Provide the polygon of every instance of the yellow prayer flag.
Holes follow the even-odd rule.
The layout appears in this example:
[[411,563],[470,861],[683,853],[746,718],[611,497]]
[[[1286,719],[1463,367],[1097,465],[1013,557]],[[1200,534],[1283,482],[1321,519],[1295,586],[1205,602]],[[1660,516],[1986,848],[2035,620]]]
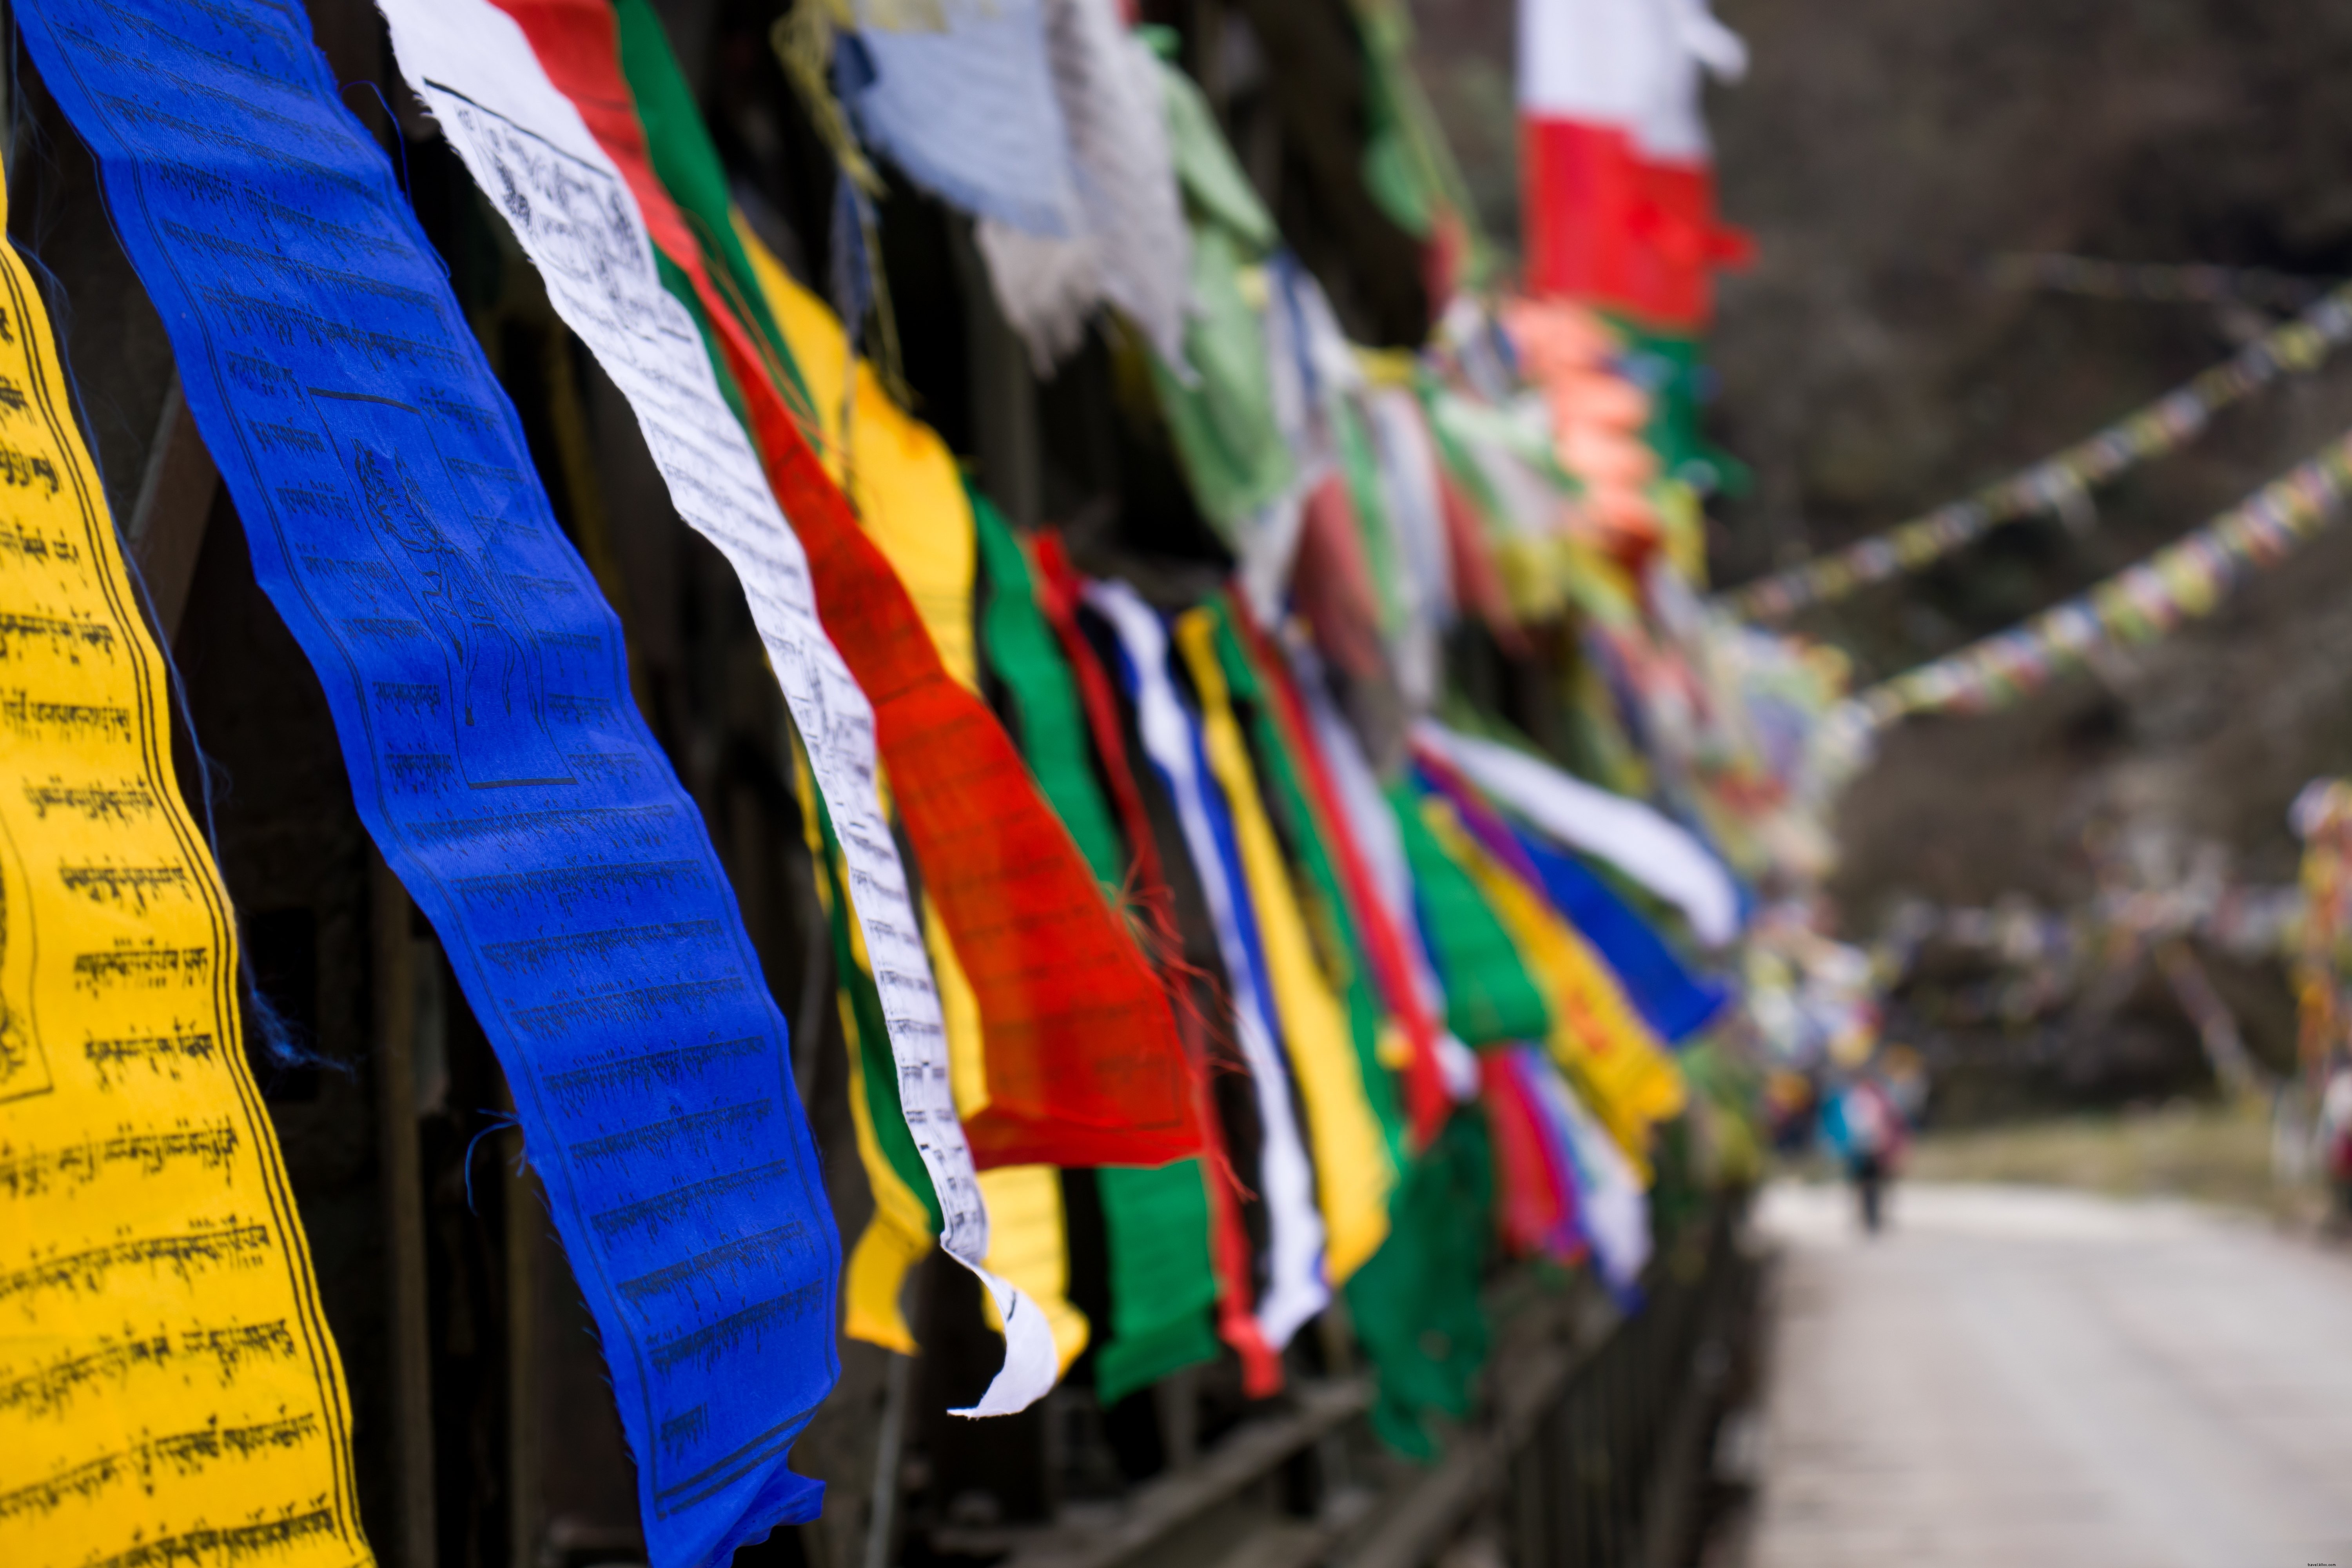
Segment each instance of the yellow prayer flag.
[[845,411],[844,377],[850,372],[849,346],[839,322],[824,302],[798,284],[739,216],[736,225],[766,300],[810,391],[823,427],[811,442],[856,509],[861,526],[888,559],[912,599],[950,676],[971,689],[979,684],[971,603],[978,543],[954,457],[934,430],[894,405],[869,365],[860,359],[854,372],[855,394]]
[[267,1562],[279,1568],[340,1568],[372,1562],[357,1514],[346,1394],[272,1126],[246,1065],[236,1002],[234,925],[225,889],[173,776],[165,668],[138,610],[94,468],[71,417],[50,324],[13,248],[0,248],[0,1561],[13,1568],[100,1568],[126,1563]]
[[1388,1199],[1398,1177],[1348,1034],[1344,1005],[1315,961],[1312,938],[1257,787],[1214,647],[1214,620],[1210,611],[1195,607],[1177,618],[1174,632],[1201,700],[1203,745],[1210,769],[1227,795],[1248,894],[1255,909],[1276,1010],[1304,1106],[1328,1239],[1326,1267],[1330,1284],[1339,1285],[1371,1258],[1389,1233]]

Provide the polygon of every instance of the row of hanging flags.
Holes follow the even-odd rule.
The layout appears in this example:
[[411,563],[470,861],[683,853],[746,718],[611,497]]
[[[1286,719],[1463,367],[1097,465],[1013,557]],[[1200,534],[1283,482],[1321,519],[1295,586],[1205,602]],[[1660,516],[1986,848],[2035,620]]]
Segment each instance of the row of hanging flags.
[[2231,589],[2252,573],[2278,564],[2340,517],[2352,479],[2352,435],[2347,435],[2210,521],[2128,568],[2013,627],[1867,689],[1851,700],[1851,710],[1867,727],[1883,727],[1913,713],[1988,711],[2014,702],[2114,648],[2148,642],[2215,610]]
[[2091,492],[2140,465],[2167,456],[2205,433],[2215,415],[2292,374],[2310,374],[2352,338],[2352,284],[2337,288],[2184,384],[2074,446],[1927,514],[1727,592],[1718,601],[1726,610],[1747,618],[1778,622],[1807,608],[1840,601],[1866,587],[1926,569],[2004,525],[2054,513],[2071,521],[2090,517]]
[[[1985,712],[2009,706],[2115,649],[2153,640],[2212,612],[2245,578],[2283,563],[2341,516],[2352,478],[2352,435],[2347,435],[2176,542],[2025,622],[1885,679],[1841,701],[1811,731],[1815,776],[1829,789],[1853,774],[1875,732],[1915,714]],[[2183,385],[2077,444],[1921,517],[1719,595],[1708,603],[1709,613],[1748,623],[1772,623],[1928,567],[2007,524],[2055,513],[2073,526],[2087,526],[2095,515],[2092,491],[2139,466],[2176,451],[2207,431],[2215,415],[2292,374],[2310,374],[2352,339],[2352,285],[2341,285]],[[2189,281],[2220,287],[2201,268]]]
[[[113,226],[170,333],[189,407],[237,508],[256,574],[325,690],[363,824],[436,931],[508,1078],[530,1160],[601,1342],[659,1568],[710,1564],[821,1505],[787,1451],[836,1375],[835,1331],[911,1352],[899,1294],[934,1244],[979,1277],[1006,1354],[971,1415],[1024,1408],[1087,1352],[1104,1401],[1231,1349],[1254,1394],[1279,1388],[1286,1344],[1339,1294],[1380,1375],[1382,1431],[1425,1452],[1424,1412],[1463,1409],[1484,1342],[1475,1291],[1489,1235],[1518,1254],[1586,1262],[1630,1305],[1645,1266],[1655,1129],[1688,1110],[1736,1148],[1738,1077],[1692,1045],[1736,1011],[1692,957],[1738,940],[1753,881],[1818,869],[1822,853],[1805,739],[1835,691],[1803,649],[1707,615],[1696,595],[1696,502],[1668,448],[1688,349],[1713,235],[1689,62],[1734,52],[1691,0],[1528,6],[1555,65],[1568,25],[1622,53],[1632,107],[1548,88],[1546,197],[1623,222],[1623,248],[1498,313],[1462,293],[1422,355],[1359,350],[1286,249],[1196,89],[1107,0],[948,0],[925,16],[803,5],[777,41],[845,169],[835,232],[848,327],[782,268],[744,216],[647,0],[381,0],[397,64],[635,416],[679,515],[735,569],[798,735],[797,781],[836,963],[856,1140],[876,1211],[844,1258],[777,1013],[705,827],[632,700],[619,623],[554,519],[519,426],[380,148],[345,107],[299,8],[277,0],[26,0],[14,10],[33,63],[97,159]],[[0,258],[0,1183],[14,1220],[0,1266],[0,1556],[82,1567],[364,1561],[346,1395],[270,1126],[244,1062],[235,914],[173,776],[166,665],[144,625],[39,300],[13,252]],[[1240,563],[1229,586],[1173,611],[1011,529],[853,348],[870,289],[869,149],[970,214],[1004,312],[1049,365],[1107,304],[1143,357],[1194,492]],[[1373,192],[1443,259],[1476,263],[1475,224],[1402,64],[1400,17],[1370,5]],[[1582,643],[1570,687],[1580,779],[1446,692],[1441,640],[1465,616],[1521,651],[1571,611]],[[1096,1169],[1108,1248],[1109,1321],[1071,1304],[1060,1168]],[[1412,716],[1375,757],[1336,694],[1392,679]]]
[[2298,1060],[2307,1084],[2321,1090],[2352,1048],[2352,994],[2347,985],[2347,958],[2352,952],[2352,784],[2341,779],[2316,778],[2305,785],[2290,807],[2290,825],[2305,846],[2298,879],[2292,973],[2298,1005]]

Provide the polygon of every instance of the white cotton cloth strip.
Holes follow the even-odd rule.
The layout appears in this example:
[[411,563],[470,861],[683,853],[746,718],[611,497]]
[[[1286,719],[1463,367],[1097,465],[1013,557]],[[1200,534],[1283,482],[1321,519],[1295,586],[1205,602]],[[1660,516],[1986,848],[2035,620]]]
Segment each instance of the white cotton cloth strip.
[[1168,672],[1168,637],[1159,616],[1127,584],[1096,580],[1085,588],[1086,601],[1109,623],[1134,675],[1138,727],[1146,752],[1168,786],[1189,856],[1200,882],[1233,994],[1236,1037],[1250,1076],[1262,1129],[1259,1183],[1269,1216],[1269,1280],[1255,1313],[1268,1344],[1278,1351],[1328,1302],[1329,1291],[1323,1267],[1326,1231],[1314,1200],[1314,1181],[1268,997],[1262,990],[1235,911],[1247,891],[1231,881],[1203,798],[1215,785],[1200,769],[1195,722],[1185,710]]
[[1001,309],[1024,339],[1041,374],[1076,350],[1097,303],[1109,302],[1131,320],[1167,365],[1189,375],[1183,340],[1191,293],[1191,247],[1165,118],[1160,64],[1148,47],[1122,25],[1112,0],[1045,0],[1045,31],[1055,91],[1069,139],[1080,216],[1079,233],[1057,239],[984,218],[974,232]]
[[1414,723],[1412,737],[1457,768],[1476,785],[1542,832],[1569,847],[1604,860],[1683,911],[1701,942],[1719,947],[1736,936],[1740,921],[1738,889],[1727,868],[1687,831],[1645,804],[1609,793],[1514,748],[1452,731],[1432,720]]
[[1623,131],[1644,155],[1666,162],[1705,163],[1711,153],[1702,113],[1700,71],[1728,81],[1745,74],[1748,55],[1741,39],[1711,14],[1706,0],[1520,0],[1518,13],[1518,100],[1522,115],[1570,121]]

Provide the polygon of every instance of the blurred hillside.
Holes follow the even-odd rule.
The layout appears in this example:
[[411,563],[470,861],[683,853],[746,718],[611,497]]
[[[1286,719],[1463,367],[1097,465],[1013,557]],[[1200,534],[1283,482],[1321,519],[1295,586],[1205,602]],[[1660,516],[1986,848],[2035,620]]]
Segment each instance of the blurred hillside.
[[[2042,252],[2263,268],[2332,280],[2352,268],[2352,12],[2268,0],[1968,0],[1863,7],[1827,0],[1718,0],[1717,14],[1747,37],[1755,63],[1747,81],[1711,95],[1723,209],[1759,241],[1759,265],[1725,284],[1709,355],[1721,378],[1713,431],[1755,474],[1748,493],[1715,503],[1714,571],[1726,584],[1912,516],[2074,440],[2220,360],[2271,319],[2254,309],[2099,300],[1997,287],[1987,265],[2001,253]],[[1844,934],[1867,938],[1900,897],[1979,906],[2012,892],[2063,909],[2090,892],[2086,828],[2117,827],[2159,868],[2217,843],[2249,881],[2291,880],[2296,858],[2284,811],[2306,778],[2352,770],[2352,526],[2342,525],[2281,571],[2257,581],[2213,619],[1995,718],[1916,721],[1892,737],[1843,813]],[[2203,440],[2098,495],[2092,517],[2018,524],[1930,574],[1876,590],[1798,624],[1851,651],[1864,679],[1889,674],[2011,624],[2170,541],[2352,425],[2352,355],[2223,415]],[[1983,1095],[2108,1099],[2193,1087],[2203,1073],[2187,1019],[2151,979],[2090,1020],[2073,1013],[1991,1032],[1899,1016],[1946,1063],[1999,1068],[2008,1083]],[[1423,69],[1497,233],[1516,233],[1510,88],[1511,0],[1415,0]],[[2281,1062],[2291,1049],[2292,1006],[2279,969],[2206,955],[2257,1052]]]

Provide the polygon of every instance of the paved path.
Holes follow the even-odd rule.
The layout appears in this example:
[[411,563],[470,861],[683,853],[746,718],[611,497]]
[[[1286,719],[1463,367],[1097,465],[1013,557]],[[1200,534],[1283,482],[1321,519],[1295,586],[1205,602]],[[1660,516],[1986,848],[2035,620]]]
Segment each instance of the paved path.
[[1847,1194],[1829,1188],[1780,1187],[1766,1195],[1760,1218],[1783,1252],[1750,1568],[2294,1568],[2320,1563],[2352,1568],[2352,1260],[2244,1222],[2177,1206],[2126,1204],[2034,1188],[1897,1186],[1889,1232],[1871,1242],[1857,1235]]

